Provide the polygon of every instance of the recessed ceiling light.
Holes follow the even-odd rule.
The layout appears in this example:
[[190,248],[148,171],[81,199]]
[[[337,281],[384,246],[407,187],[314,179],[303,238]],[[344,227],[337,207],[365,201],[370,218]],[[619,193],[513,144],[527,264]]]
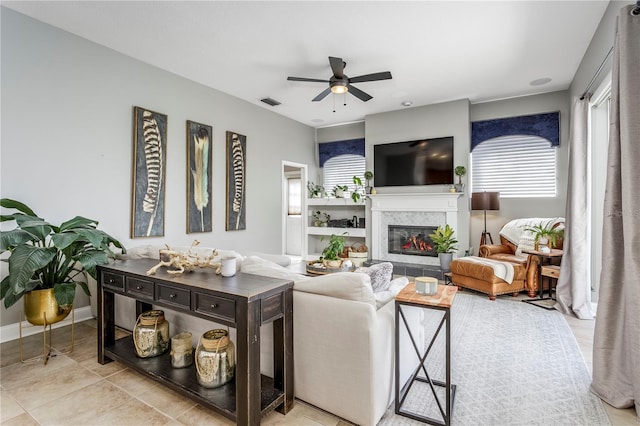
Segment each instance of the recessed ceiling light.
[[541,78],[531,81],[529,84],[533,86],[537,86],[546,84],[552,81],[552,79],[547,77],[543,78]]
[[317,118],[310,120],[315,123],[321,123],[325,121],[322,119]]
[[410,107],[411,106],[413,102],[411,101],[404,101],[403,103],[402,101],[402,106],[406,107]]

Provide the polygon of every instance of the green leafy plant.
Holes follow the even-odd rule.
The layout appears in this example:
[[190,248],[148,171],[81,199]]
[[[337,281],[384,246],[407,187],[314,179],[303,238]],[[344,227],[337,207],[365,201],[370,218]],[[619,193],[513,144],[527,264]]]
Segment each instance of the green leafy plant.
[[438,254],[443,253],[452,253],[457,249],[456,245],[458,242],[453,236],[455,231],[447,224],[445,227],[439,226],[434,233],[430,234],[429,236],[436,246],[436,251]]
[[309,190],[309,195],[316,198],[321,197],[325,197],[326,193],[324,186],[316,184],[310,181],[308,181],[307,186],[308,192]]
[[78,216],[57,226],[51,224],[39,217],[26,204],[4,197],[0,202],[1,207],[18,211],[12,214],[0,216],[0,221],[15,221],[17,225],[15,229],[0,232],[0,254],[11,252],[7,260],[10,272],[0,283],[0,299],[4,299],[5,308],[12,306],[26,293],[33,290],[53,288],[56,299],[60,306],[72,305],[75,295],[76,285],[80,285],[86,294],[91,295],[85,281],[76,281],[76,277],[85,271],[97,280],[97,265],[107,264],[110,258],[116,258],[111,245],[126,251],[119,241],[97,228],[98,221]]
[[551,243],[551,247],[556,246],[558,239],[563,238],[565,232],[561,229],[554,228],[552,224],[545,226],[542,222],[537,225],[530,227],[525,228],[525,230],[534,234],[534,240],[537,244],[541,238],[547,238]]
[[462,184],[462,177],[466,175],[466,168],[463,166],[456,166],[454,170],[455,175],[458,176],[459,181],[457,182],[460,184]]
[[358,203],[363,195],[361,191],[362,191],[363,187],[361,178],[357,176],[353,176],[354,189],[351,194],[351,197],[354,203]]
[[330,215],[324,212],[322,212],[318,210],[318,211],[313,212],[313,218],[315,219],[314,224],[316,226],[327,226],[328,223],[330,219]]
[[332,193],[336,198],[343,198],[343,193],[348,191],[348,186],[346,185],[337,185],[333,188]]
[[[329,239],[329,243],[327,247],[323,250],[322,255],[322,259],[327,260],[340,260],[340,254],[343,253],[346,240],[344,236],[346,232],[340,235],[332,234]],[[321,241],[325,240],[324,236]]]

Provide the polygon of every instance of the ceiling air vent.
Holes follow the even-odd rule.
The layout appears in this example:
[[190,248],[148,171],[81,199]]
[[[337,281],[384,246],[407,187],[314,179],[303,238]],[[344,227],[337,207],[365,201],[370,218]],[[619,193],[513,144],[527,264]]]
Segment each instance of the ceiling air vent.
[[276,106],[281,104],[282,103],[278,101],[271,98],[262,98],[261,101],[271,106]]

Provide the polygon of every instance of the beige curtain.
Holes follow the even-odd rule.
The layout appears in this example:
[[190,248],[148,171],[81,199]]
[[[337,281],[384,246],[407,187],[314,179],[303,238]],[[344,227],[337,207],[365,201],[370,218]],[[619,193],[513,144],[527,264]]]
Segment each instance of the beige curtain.
[[612,406],[619,408],[634,407],[640,415],[640,16],[632,13],[635,7],[631,5],[621,9],[617,22],[612,80],[612,101],[607,179],[604,210],[603,243],[603,263],[594,338],[592,391]]
[[590,201],[588,195],[588,167],[589,163],[588,146],[588,129],[589,95],[581,99],[576,99],[572,113],[569,152],[569,163],[565,228],[565,238],[563,244],[563,255],[560,274],[556,289],[556,309],[568,314],[573,314],[581,319],[592,319],[591,303],[590,244],[589,236],[590,222]]

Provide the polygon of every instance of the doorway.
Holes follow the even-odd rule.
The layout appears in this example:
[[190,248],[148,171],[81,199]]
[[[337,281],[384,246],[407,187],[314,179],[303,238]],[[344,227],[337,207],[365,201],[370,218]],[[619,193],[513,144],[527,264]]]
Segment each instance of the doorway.
[[282,228],[283,232],[282,239],[282,253],[295,259],[301,259],[306,250],[306,223],[303,219],[306,206],[304,194],[304,190],[307,179],[307,165],[288,161],[282,161]]

